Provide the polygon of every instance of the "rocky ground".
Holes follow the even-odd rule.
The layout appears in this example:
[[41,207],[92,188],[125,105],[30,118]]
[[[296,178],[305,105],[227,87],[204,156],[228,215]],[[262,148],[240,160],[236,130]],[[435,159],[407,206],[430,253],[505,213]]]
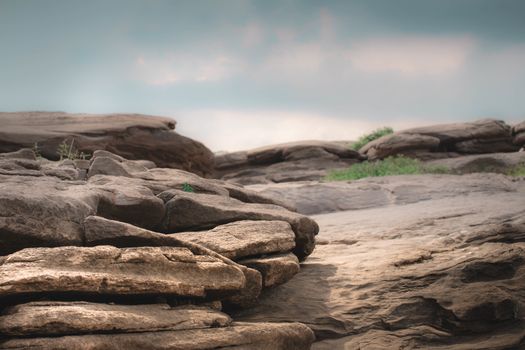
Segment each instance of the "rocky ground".
[[[302,196],[295,191],[298,206],[311,211],[315,209],[331,213],[311,216],[321,225],[315,251],[302,265],[301,272],[286,284],[265,292],[258,307],[238,313],[233,317],[246,321],[301,322],[314,329],[317,339],[313,349],[525,349],[524,308],[525,304],[525,181],[494,174],[401,176],[361,180],[356,183],[326,184],[314,191],[304,185],[299,187],[305,189]],[[326,197],[353,197],[353,204],[342,208],[320,207]],[[322,192],[326,187],[332,187],[328,194]]]
[[[40,112],[36,113],[0,113],[0,279],[0,349],[228,349],[291,350],[298,349],[525,349],[525,178],[504,176],[508,169],[525,162],[525,152],[514,152],[523,145],[523,123],[511,127],[500,121],[493,120],[419,128],[385,136],[356,153],[342,142],[306,141],[214,156],[205,146],[175,133],[173,120],[135,115],[98,116]],[[446,166],[452,174],[380,177],[348,182],[323,182],[323,177],[331,170],[392,154],[415,156],[434,165]],[[91,159],[58,159],[64,152],[57,152],[65,139],[72,150],[89,152]],[[213,173],[218,179],[202,178]]]

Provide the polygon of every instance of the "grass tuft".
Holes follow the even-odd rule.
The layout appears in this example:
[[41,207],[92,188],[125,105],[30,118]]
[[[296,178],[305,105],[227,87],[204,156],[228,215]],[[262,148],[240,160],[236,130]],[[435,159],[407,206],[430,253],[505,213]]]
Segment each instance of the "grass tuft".
[[509,170],[507,173],[508,176],[519,177],[525,177],[525,163],[524,163],[517,165]]
[[190,184],[186,183],[182,184],[182,189],[184,192],[188,192],[193,193],[195,192],[195,190]]
[[421,161],[403,156],[398,156],[394,157],[389,157],[383,160],[375,161],[371,162],[367,161],[355,164],[348,168],[348,169],[333,171],[327,175],[326,180],[331,181],[338,181],[355,180],[368,177],[374,177],[396,175],[421,174],[439,174],[450,173],[450,171],[447,167],[441,166],[431,166],[423,164]]
[[388,134],[391,134],[395,131],[390,127],[386,127],[378,129],[377,129],[370,133],[362,136],[354,143],[353,143],[351,147],[352,149],[357,151],[362,148],[362,147],[368,143]]

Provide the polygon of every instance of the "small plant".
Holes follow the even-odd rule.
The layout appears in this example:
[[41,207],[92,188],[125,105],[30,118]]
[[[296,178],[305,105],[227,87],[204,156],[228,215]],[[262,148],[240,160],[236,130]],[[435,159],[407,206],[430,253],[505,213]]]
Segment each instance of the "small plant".
[[38,159],[42,159],[43,158],[40,152],[40,149],[37,142],[35,142],[32,149],[34,153],[36,158]]
[[370,133],[362,136],[356,142],[352,144],[351,148],[357,151],[370,142],[375,140],[383,136],[390,134],[391,134],[395,131],[390,127],[385,127],[383,128],[377,129]]
[[347,169],[335,171],[332,172],[327,175],[326,180],[333,181],[338,181],[355,180],[368,177],[372,177],[396,175],[419,174],[425,174],[430,173],[437,174],[451,173],[448,168],[441,166],[432,166],[426,165],[419,160],[397,155],[396,157],[389,157],[383,160],[377,161],[367,161],[355,164]]
[[195,191],[193,187],[189,184],[188,183],[184,183],[182,186],[182,190],[185,192],[187,192],[194,193]]
[[525,177],[525,163],[523,163],[513,167],[507,171],[507,175],[515,177]]
[[60,158],[60,160],[68,159],[73,160],[84,160],[88,158],[88,157],[89,156],[82,152],[79,152],[74,146],[74,138],[73,140],[72,138],[71,143],[68,144],[67,140],[64,140],[57,148],[57,152]]

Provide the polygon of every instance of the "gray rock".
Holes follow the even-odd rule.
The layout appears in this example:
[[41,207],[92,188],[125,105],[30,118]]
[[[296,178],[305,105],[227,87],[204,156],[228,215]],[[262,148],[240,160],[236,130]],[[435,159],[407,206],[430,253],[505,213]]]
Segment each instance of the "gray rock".
[[487,172],[506,173],[514,167],[525,163],[525,152],[514,152],[510,153],[494,153],[479,155],[470,155],[447,159],[434,160],[426,163],[433,166],[442,166],[451,170],[452,172],[461,174],[479,172]]

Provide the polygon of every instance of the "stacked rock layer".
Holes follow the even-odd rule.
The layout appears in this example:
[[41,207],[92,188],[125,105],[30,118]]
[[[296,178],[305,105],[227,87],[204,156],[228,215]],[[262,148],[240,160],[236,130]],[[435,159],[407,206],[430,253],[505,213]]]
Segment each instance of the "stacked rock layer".
[[235,349],[308,349],[313,341],[313,332],[300,323],[236,323],[224,312],[255,305],[262,289],[285,283],[299,271],[299,262],[313,252],[318,226],[314,221],[282,206],[277,202],[244,188],[217,180],[208,180],[182,170],[156,168],[152,161],[131,161],[106,151],[96,151],[90,161],[72,161],[52,162],[37,159],[30,149],[0,155],[0,349],[209,349],[221,347]]

